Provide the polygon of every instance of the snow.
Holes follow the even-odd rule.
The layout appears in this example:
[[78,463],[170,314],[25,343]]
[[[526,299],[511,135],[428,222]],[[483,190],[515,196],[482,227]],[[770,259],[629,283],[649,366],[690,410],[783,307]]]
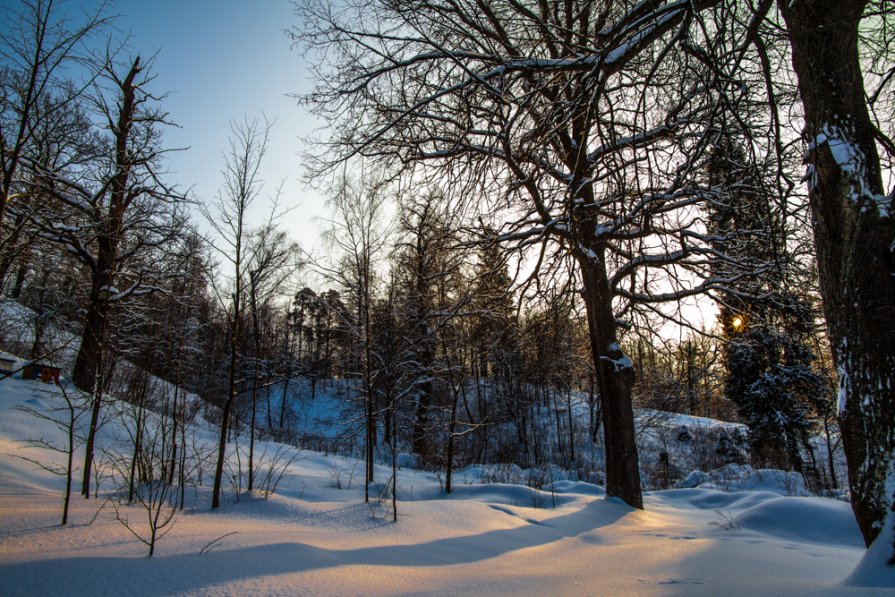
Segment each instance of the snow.
[[798,473],[767,469],[754,470],[748,465],[729,464],[721,468],[707,473],[702,471],[693,471],[677,486],[683,488],[704,488],[738,492],[751,491],[773,493],[783,496],[807,496],[811,494],[807,489],[802,475]]
[[[296,455],[276,493],[267,499],[226,491],[223,508],[211,512],[209,487],[192,490],[170,533],[159,541],[154,558],[145,558],[147,549],[123,528],[103,499],[73,498],[70,525],[60,528],[62,480],[13,455],[26,454],[21,439],[52,436],[56,428],[15,409],[18,404],[45,409],[60,399],[55,386],[15,378],[0,381],[0,462],[0,592],[4,595],[399,595],[696,595],[891,595],[893,583],[864,549],[848,503],[814,497],[788,497],[792,488],[785,474],[732,466],[722,474],[744,480],[733,492],[705,486],[646,493],[644,511],[634,510],[587,482],[558,481],[539,490],[509,483],[481,483],[488,467],[472,467],[455,473],[455,492],[445,496],[439,475],[407,469],[398,471],[399,522],[391,523],[389,504],[375,499],[390,472],[379,465],[371,505],[363,503],[362,466],[353,460],[306,451]],[[126,434],[120,419],[111,417],[103,427],[98,441],[107,447]],[[198,442],[214,446],[215,432],[200,420],[193,430]],[[334,486],[333,474],[344,471],[342,489]],[[682,417],[672,422],[698,426],[698,419]],[[263,442],[256,449],[275,451],[279,444]],[[34,458],[57,459],[57,455],[30,453]],[[146,514],[133,507],[132,521]],[[100,491],[104,495],[112,484],[107,480]],[[721,473],[705,473],[709,481]]]
[[837,396],[837,403],[838,413],[841,415],[845,413],[847,402],[848,392],[850,387],[848,369],[843,361],[840,362],[837,366],[837,371],[839,380]]
[[[892,206],[893,196],[887,196],[873,192],[867,177],[866,164],[866,159],[860,147],[852,143],[850,136],[840,126],[830,123],[826,123],[821,127],[821,131],[809,145],[808,155],[818,146],[826,144],[843,175],[851,184],[850,199],[866,208],[865,199],[877,208],[880,217],[885,218],[890,217]],[[815,173],[816,169],[812,166],[806,173],[806,177],[810,178],[812,187],[817,184]]]
[[660,16],[642,30],[633,35],[625,42],[621,44],[607,53],[604,59],[604,64],[611,65],[621,60],[634,48],[657,29],[673,18],[677,17],[680,9],[669,12]]
[[[895,587],[895,566],[889,561],[895,547],[895,511],[889,510],[879,536],[865,553],[861,560],[846,580],[844,584],[851,586]],[[886,495],[895,496],[895,458],[889,458],[890,464],[886,482]]]

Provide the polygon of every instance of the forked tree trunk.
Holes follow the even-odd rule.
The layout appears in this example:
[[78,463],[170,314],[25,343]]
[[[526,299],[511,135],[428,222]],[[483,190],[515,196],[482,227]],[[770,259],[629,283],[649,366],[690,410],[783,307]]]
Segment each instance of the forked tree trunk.
[[112,128],[115,143],[114,158],[114,174],[109,182],[108,207],[98,209],[97,222],[100,232],[96,240],[96,261],[92,265],[92,285],[84,332],[72,375],[72,380],[77,387],[86,392],[92,391],[96,380],[106,325],[110,309],[108,298],[111,293],[119,267],[118,249],[122,240],[125,213],[136,195],[129,187],[131,180],[131,172],[134,167],[130,135],[137,113],[137,104],[135,77],[142,71],[139,55],[120,84],[121,94],[116,124]]
[[884,197],[874,127],[868,113],[858,51],[858,27],[865,0],[821,0],[793,2],[777,1],[786,22],[805,116],[805,135],[811,146],[806,158],[809,170],[809,192],[821,289],[829,335],[839,378],[840,418],[854,513],[867,546],[877,537],[893,504],[892,486],[895,482],[895,341],[895,220],[891,217],[892,197]]
[[631,393],[635,379],[635,372],[631,362],[619,348],[616,332],[616,325],[612,304],[612,295],[601,252],[594,256],[580,255],[578,261],[583,281],[583,298],[586,307],[590,339],[600,397],[605,442],[606,484],[607,496],[618,497],[630,506],[642,509],[643,505]]

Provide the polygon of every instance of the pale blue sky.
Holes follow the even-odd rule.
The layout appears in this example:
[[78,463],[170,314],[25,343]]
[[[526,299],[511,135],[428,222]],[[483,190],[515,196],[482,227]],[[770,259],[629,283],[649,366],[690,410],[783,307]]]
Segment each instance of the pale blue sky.
[[[309,135],[318,124],[286,94],[304,92],[309,89],[308,75],[300,53],[290,50],[291,41],[283,31],[299,23],[290,0],[118,0],[111,4],[109,13],[120,15],[114,24],[123,36],[129,35],[130,52],[146,58],[158,52],[153,71],[158,76],[150,89],[155,93],[170,93],[161,106],[181,128],[170,127],[164,132],[167,147],[190,147],[186,151],[169,154],[169,180],[184,189],[189,188],[198,199],[214,198],[221,183],[222,149],[227,145],[230,119],[261,117],[262,112],[275,122],[262,171],[266,194],[273,194],[280,182],[285,181],[282,204],[295,208],[286,220],[291,236],[309,250],[317,241],[315,217],[327,215],[319,193],[305,189],[298,179],[303,173],[299,152],[304,148],[299,137]],[[97,7],[101,0],[55,0],[64,12]],[[266,201],[259,201],[259,212],[266,207]],[[0,0],[6,6],[17,0]]]
[[221,150],[227,143],[229,119],[265,115],[276,120],[262,172],[268,193],[272,194],[281,180],[285,180],[283,200],[287,207],[299,206],[288,217],[290,232],[307,249],[317,241],[313,217],[326,215],[322,200],[316,193],[305,190],[298,180],[302,173],[300,136],[308,135],[317,124],[286,94],[307,91],[309,87],[305,65],[299,53],[290,50],[291,41],[283,31],[298,23],[290,0],[119,0],[113,11],[122,14],[116,25],[124,32],[131,34],[131,46],[145,56],[159,51],[155,66],[157,76],[155,90],[171,92],[163,106],[183,129],[170,129],[165,136],[171,146],[190,146],[189,150],[171,156],[172,178],[184,186],[192,186],[196,195],[202,198],[214,197],[220,184]]

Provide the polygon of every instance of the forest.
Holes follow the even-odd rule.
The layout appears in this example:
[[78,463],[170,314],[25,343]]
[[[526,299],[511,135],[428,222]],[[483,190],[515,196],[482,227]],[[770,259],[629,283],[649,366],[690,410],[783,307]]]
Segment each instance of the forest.
[[[848,501],[866,548],[879,537],[890,569],[895,565],[895,175],[895,6],[887,0],[489,1],[300,0],[285,33],[312,70],[312,89],[295,96],[296,106],[325,124],[306,144],[304,180],[328,201],[319,247],[291,237],[289,196],[262,175],[277,122],[260,113],[233,116],[220,156],[219,191],[200,198],[167,170],[174,148],[164,135],[178,120],[167,111],[154,57],[132,52],[105,4],[91,12],[48,0],[22,0],[5,7],[6,30],[0,34],[0,167],[0,349],[19,363],[0,377],[8,385],[31,363],[61,368],[58,404],[47,410],[25,405],[18,412],[54,424],[63,439],[30,438],[31,461],[65,479],[62,525],[75,498],[107,496],[119,521],[150,548],[191,500],[215,511],[243,495],[272,495],[297,457],[271,443],[354,461],[330,470],[333,484],[352,484],[400,521],[402,468],[428,472],[447,496],[457,489],[459,471],[486,466],[492,481],[555,489],[559,481],[592,483],[629,508],[651,510],[645,493],[692,485],[693,471],[793,471],[810,494]],[[147,535],[125,513],[134,504],[150,514]],[[127,436],[114,449],[105,432],[113,418]],[[324,411],[328,422],[310,423],[308,412]],[[208,429],[215,439],[198,441],[195,429]]]

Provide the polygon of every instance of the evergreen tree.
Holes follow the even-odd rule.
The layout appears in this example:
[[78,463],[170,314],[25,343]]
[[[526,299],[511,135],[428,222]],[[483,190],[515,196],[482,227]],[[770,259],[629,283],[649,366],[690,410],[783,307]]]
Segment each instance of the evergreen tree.
[[716,296],[719,303],[723,338],[722,362],[725,368],[725,396],[736,404],[738,413],[750,430],[750,447],[754,464],[803,471],[801,446],[807,446],[808,414],[812,403],[828,394],[823,379],[815,367],[815,357],[809,343],[814,313],[810,302],[794,290],[798,264],[787,249],[783,224],[773,209],[758,167],[735,140],[722,134],[708,162],[708,183],[716,194],[709,216],[709,226],[718,250],[734,259],[713,262],[713,274],[724,287]]
[[485,230],[486,241],[478,246],[473,293],[471,297],[471,311],[473,318],[474,365],[480,377],[490,377],[505,368],[504,363],[516,350],[516,333],[514,300],[511,289],[512,281],[508,270],[506,249],[495,241],[493,230]]
[[417,398],[416,412],[412,435],[412,450],[425,460],[430,460],[435,452],[430,432],[436,425],[439,380],[443,381],[446,364],[439,350],[444,326],[456,308],[456,293],[461,261],[453,249],[456,239],[448,215],[443,212],[444,199],[437,191],[431,190],[415,197],[405,197],[401,205],[399,233],[403,239],[396,247],[394,259],[402,318],[406,327],[405,334],[411,346],[412,357],[409,366],[412,370]]

